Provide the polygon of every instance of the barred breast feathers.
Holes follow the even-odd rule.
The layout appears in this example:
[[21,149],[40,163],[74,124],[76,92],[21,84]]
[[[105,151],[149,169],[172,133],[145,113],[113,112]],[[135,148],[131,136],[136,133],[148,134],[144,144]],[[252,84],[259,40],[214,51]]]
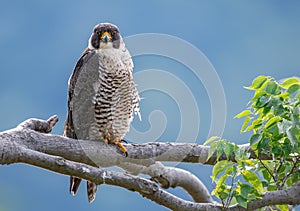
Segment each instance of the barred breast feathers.
[[95,99],[95,114],[96,120],[104,136],[111,136],[112,139],[118,138],[122,138],[130,128],[130,124],[133,118],[133,113],[138,115],[140,118],[139,99],[139,95],[132,77],[133,63],[130,55],[127,49],[118,48],[120,49],[103,49],[98,51],[99,59],[99,80],[98,85],[94,86],[96,94]]

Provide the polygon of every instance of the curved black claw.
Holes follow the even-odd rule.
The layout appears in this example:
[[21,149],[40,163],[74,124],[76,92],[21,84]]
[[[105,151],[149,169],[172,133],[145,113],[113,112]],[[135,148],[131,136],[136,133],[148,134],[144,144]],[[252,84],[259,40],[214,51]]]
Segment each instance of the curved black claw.
[[120,141],[123,142],[127,144],[129,143],[125,140],[123,139]]

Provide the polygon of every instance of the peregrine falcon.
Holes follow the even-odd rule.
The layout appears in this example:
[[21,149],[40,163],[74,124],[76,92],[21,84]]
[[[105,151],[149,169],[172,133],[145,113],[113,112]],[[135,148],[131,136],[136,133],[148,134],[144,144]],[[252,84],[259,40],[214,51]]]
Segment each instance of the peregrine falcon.
[[[64,129],[65,136],[75,139],[90,140],[101,140],[107,143],[116,144],[127,157],[127,150],[122,144],[122,140],[129,128],[135,112],[140,118],[139,100],[139,96],[132,76],[133,64],[130,54],[126,48],[117,26],[109,23],[102,23],[95,26],[89,40],[87,49],[83,53],[77,63],[69,80],[68,97],[68,113]],[[87,190],[89,203],[93,201],[96,195],[97,185],[91,182],[87,181]],[[71,176],[70,183],[70,190],[71,194],[75,195],[82,179]]]

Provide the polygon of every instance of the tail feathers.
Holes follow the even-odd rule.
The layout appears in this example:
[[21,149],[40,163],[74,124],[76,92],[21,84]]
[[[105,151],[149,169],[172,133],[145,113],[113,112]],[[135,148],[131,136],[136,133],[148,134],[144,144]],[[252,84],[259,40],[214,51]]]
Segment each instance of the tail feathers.
[[[90,203],[93,202],[96,196],[97,186],[98,185],[89,181],[87,181],[87,190],[88,200]],[[76,194],[82,179],[75,177],[70,177],[70,192],[74,197]]]
[[76,194],[78,189],[81,182],[81,179],[76,177],[72,177],[71,175],[70,180],[70,192],[74,197]]
[[93,202],[96,196],[97,186],[98,185],[89,181],[87,181],[87,188],[88,200],[90,203]]

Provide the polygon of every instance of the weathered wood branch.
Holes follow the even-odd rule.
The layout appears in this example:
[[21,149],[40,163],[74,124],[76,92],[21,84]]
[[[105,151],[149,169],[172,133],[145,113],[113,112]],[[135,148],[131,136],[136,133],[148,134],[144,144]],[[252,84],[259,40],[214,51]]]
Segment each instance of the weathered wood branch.
[[131,174],[136,175],[142,173],[151,176],[151,180],[159,183],[162,188],[166,188],[173,187],[171,188],[180,187],[187,191],[191,196],[195,202],[204,203],[212,203],[213,200],[209,192],[206,187],[196,176],[189,172],[185,170],[177,168],[164,166],[161,162],[156,162],[148,167],[135,164],[127,163],[122,163],[122,164],[119,166]]
[[257,199],[249,203],[248,206],[249,210],[254,210],[258,209],[262,207],[268,206],[281,204],[298,205],[300,204],[300,181],[299,181],[294,185],[285,190],[271,191],[266,193],[261,199]]
[[[173,210],[222,210],[222,205],[213,202],[207,190],[200,180],[190,173],[177,168],[167,167],[163,166],[159,161],[191,162],[198,163],[214,164],[216,158],[212,158],[206,162],[209,148],[194,144],[157,143],[141,144],[127,144],[126,147],[129,153],[129,158],[124,157],[117,147],[100,142],[81,140],[73,140],[61,136],[44,134],[50,132],[57,121],[57,117],[55,116],[46,121],[31,119],[20,124],[17,128],[0,133],[0,164],[25,163],[43,168],[66,175],[73,175],[94,182],[99,185],[106,184],[118,186],[138,192],[145,197]],[[248,210],[252,210],[269,205],[282,204],[288,204],[293,205],[300,204],[300,181],[297,184],[285,190],[268,192],[261,198],[250,202]],[[195,202],[186,201],[175,196],[160,188],[154,181],[160,182],[161,186],[166,188],[179,186],[188,191],[193,198]],[[92,167],[95,163],[101,166],[118,166],[127,170],[131,174],[118,172]],[[153,181],[132,174],[146,173],[151,176]],[[229,210],[246,210],[241,207],[236,205],[229,208]],[[246,149],[250,151],[248,145],[242,145]]]
[[[15,143],[33,150],[53,155],[61,156],[69,160],[90,164],[96,164],[103,167],[118,165],[121,163],[128,162],[148,166],[152,164],[156,161],[181,162],[199,163],[213,165],[217,162],[216,154],[212,155],[211,158],[207,160],[209,149],[209,147],[196,144],[182,143],[160,143],[158,142],[142,144],[124,144],[128,152],[128,157],[124,157],[119,148],[114,145],[110,145],[100,141],[82,140],[72,139],[58,135],[46,134],[40,132],[49,132],[49,126],[46,121],[34,119],[30,119],[20,124],[17,128],[0,133],[0,139],[4,138],[14,140]],[[255,153],[250,148],[248,144],[238,146],[250,152],[252,158],[256,158]],[[263,156],[259,158],[263,160],[272,158],[261,155]],[[226,158],[225,156],[221,156],[221,160]],[[234,155],[230,158],[234,161]]]
[[[92,156],[101,155],[103,150],[105,160],[101,161],[98,157],[96,162],[102,166],[110,166],[115,165],[124,168],[128,171],[134,169],[136,175],[141,173],[150,175],[152,179],[160,183],[163,188],[176,187],[181,187],[187,191],[196,202],[213,202],[213,201],[205,185],[195,176],[189,172],[176,168],[166,167],[160,163],[150,159],[140,161],[137,159],[127,159],[122,155],[117,153],[118,148],[105,144],[103,145],[104,150],[97,146],[98,145],[102,146],[102,142],[93,141],[87,146],[84,142],[84,147],[82,148],[80,140],[70,140],[64,137],[46,134],[45,133],[50,132],[52,128],[58,119],[55,116],[46,121],[35,119],[31,119],[27,120],[14,129],[0,133],[0,140],[5,137],[11,141],[6,143],[6,147],[12,144],[15,147],[7,148],[10,152],[12,148],[16,151],[15,155],[23,154],[23,151],[27,149],[32,152],[35,151],[66,158],[66,159],[88,164],[93,165],[95,161],[91,159]],[[17,160],[10,153],[9,158],[11,163],[23,161]],[[98,150],[90,155],[90,151],[94,149]],[[0,146],[6,142],[2,142],[0,142]],[[3,149],[3,154],[7,154]]]

